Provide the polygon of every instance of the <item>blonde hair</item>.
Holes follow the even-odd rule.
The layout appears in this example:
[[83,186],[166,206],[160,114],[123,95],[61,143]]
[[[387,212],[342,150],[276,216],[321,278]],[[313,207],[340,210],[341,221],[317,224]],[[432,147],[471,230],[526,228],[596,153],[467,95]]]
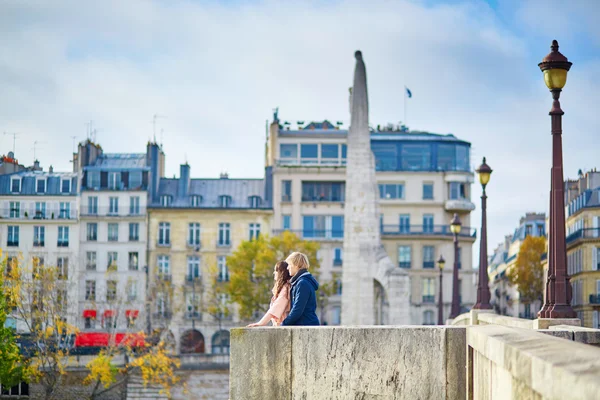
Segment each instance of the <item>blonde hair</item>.
[[286,260],[288,264],[292,264],[296,266],[300,269],[306,269],[308,270],[310,266],[308,258],[305,254],[298,252],[293,252],[288,256]]

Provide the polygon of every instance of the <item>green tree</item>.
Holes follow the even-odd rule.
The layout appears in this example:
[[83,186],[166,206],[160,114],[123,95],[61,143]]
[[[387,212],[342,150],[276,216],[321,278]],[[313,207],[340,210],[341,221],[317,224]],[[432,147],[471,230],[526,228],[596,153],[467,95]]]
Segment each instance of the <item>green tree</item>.
[[277,262],[285,259],[291,252],[298,251],[308,255],[310,266],[310,271],[313,275],[318,276],[320,266],[317,257],[317,252],[320,246],[315,242],[303,240],[291,232],[286,231],[279,236],[262,236],[251,241],[243,241],[232,255],[228,257],[227,262],[230,272],[230,282],[226,289],[232,302],[237,303],[239,307],[239,314],[241,319],[250,319],[255,312],[267,312],[272,295],[271,290],[273,286],[273,267]]
[[2,257],[2,252],[0,249],[0,259],[3,259],[0,270],[0,381],[3,386],[10,387],[19,383],[23,378],[23,361],[18,347],[16,343],[15,333],[13,329],[5,326],[8,316],[11,312],[11,307],[10,302],[7,298],[4,288],[4,281],[3,277],[5,273],[7,260]]
[[546,252],[546,239],[542,237],[527,236],[521,245],[516,261],[515,265],[507,271],[507,276],[510,283],[517,286],[519,293],[521,303],[528,306],[538,300],[543,301],[544,279],[544,274],[541,256]]

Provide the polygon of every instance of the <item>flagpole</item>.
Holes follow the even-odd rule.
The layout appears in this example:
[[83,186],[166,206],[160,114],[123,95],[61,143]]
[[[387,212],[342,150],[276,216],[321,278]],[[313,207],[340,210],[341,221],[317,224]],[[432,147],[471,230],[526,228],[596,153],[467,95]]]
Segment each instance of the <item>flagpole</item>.
[[404,118],[403,125],[408,126],[406,117],[407,111],[406,113],[407,107],[407,89],[405,85],[404,96]]

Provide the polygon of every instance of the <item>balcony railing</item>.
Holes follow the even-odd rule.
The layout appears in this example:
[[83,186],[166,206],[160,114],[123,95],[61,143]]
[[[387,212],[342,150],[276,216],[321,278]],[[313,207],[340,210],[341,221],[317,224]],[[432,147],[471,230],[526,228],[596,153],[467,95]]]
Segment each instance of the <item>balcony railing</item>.
[[193,319],[197,321],[202,321],[202,313],[201,313],[198,311],[185,311],[184,314],[184,318],[187,319]]
[[345,166],[347,161],[344,159],[330,159],[308,158],[285,158],[281,159],[277,159],[276,162],[277,166],[303,166],[307,167],[314,166]]
[[566,237],[566,243],[568,244],[576,240],[581,239],[592,239],[596,238],[600,239],[600,228],[583,228],[585,229],[580,229],[571,234]]
[[[407,235],[423,235],[446,236],[453,236],[449,225],[381,225],[381,234],[386,236],[389,235],[398,235],[402,236]],[[460,237],[476,237],[476,229],[468,227],[462,227],[461,231],[459,234]]]
[[195,284],[201,284],[202,282],[202,278],[203,277],[199,276],[186,275],[186,279],[185,277],[186,283],[190,284],[194,283]]
[[7,247],[18,247],[19,245],[19,241],[17,240],[8,240],[7,243]]
[[596,294],[591,294],[589,297],[589,303],[592,304],[600,304],[600,293]]
[[423,295],[422,298],[422,302],[425,303],[434,303],[435,301],[435,296],[433,295]]
[[44,247],[45,245],[45,241],[43,240],[34,240],[33,245],[35,247]]
[[22,209],[18,211],[16,209],[4,208],[0,208],[0,218],[18,220],[72,220],[77,219],[78,213],[76,209],[71,209],[67,212],[66,210],[61,210],[54,212],[49,212],[35,211],[31,213]]
[[104,216],[113,217],[142,217],[146,215],[146,207],[141,207],[131,210],[128,205],[123,206],[119,206],[116,210],[109,207],[100,207],[90,208],[84,205],[81,209],[80,213],[82,217],[106,217]]
[[279,235],[286,231],[294,233],[304,239],[313,240],[343,240],[343,230],[307,230],[273,230],[273,235]]
[[172,312],[170,311],[160,311],[162,312],[157,312],[153,314],[153,319],[170,319],[172,316]]
[[170,274],[159,273],[157,276],[158,280],[169,282],[171,281],[172,277],[172,275]]
[[217,281],[220,282],[228,282],[229,280],[229,275],[228,273],[226,274],[219,273],[217,277]]
[[69,247],[69,241],[67,240],[59,240],[57,243],[57,247]]
[[473,211],[475,208],[475,204],[468,199],[463,198],[461,199],[450,199],[445,201],[445,207],[446,211]]
[[341,259],[334,259],[333,262],[333,266],[342,266],[343,264],[343,260]]
[[401,268],[406,269],[410,269],[411,267],[411,263],[410,261],[406,262],[406,261],[404,262],[399,262],[398,264],[400,269]]
[[433,261],[424,261],[423,264],[423,268],[426,269],[431,269],[435,267],[435,262]]

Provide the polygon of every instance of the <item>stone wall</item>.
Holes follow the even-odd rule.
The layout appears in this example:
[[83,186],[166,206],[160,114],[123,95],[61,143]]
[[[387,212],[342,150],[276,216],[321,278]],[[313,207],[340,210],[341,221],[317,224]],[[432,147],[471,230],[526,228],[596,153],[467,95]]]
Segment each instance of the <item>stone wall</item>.
[[466,329],[458,327],[369,326],[365,327],[316,327],[233,329],[231,339],[230,400],[272,399],[410,399],[465,399]]
[[[87,399],[92,391],[92,385],[84,385],[83,382],[89,371],[69,371],[62,379],[61,383],[57,388],[51,398],[54,400],[77,399]],[[124,400],[126,397],[126,386],[122,385],[106,393],[98,398],[98,400]],[[45,399],[44,386],[32,382],[29,386],[30,395],[27,399],[36,400],[40,400]]]
[[181,378],[180,383],[172,391],[172,400],[186,400],[190,399],[199,400],[229,400],[229,369],[220,369],[218,370],[205,370],[183,371],[178,371],[177,376]]

